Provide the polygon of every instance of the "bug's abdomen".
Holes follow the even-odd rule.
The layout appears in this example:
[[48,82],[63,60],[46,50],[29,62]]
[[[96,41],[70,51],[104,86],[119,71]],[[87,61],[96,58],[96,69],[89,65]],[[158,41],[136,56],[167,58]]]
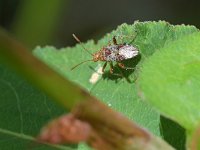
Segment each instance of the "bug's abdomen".
[[131,45],[124,45],[120,47],[119,50],[119,55],[124,57],[124,59],[128,59],[133,58],[138,55],[139,52],[137,48]]
[[128,59],[130,59],[138,55],[139,52],[137,48],[131,45],[123,44],[119,45],[112,45],[104,48],[104,57],[105,61],[122,61]]

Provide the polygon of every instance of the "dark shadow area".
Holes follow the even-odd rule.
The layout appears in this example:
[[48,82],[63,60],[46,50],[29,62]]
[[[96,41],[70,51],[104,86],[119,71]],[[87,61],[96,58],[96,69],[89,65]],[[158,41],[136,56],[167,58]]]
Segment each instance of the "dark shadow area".
[[[139,55],[135,57],[134,58],[122,61],[121,63],[123,63],[125,67],[131,68],[133,69],[124,69],[120,68],[117,64],[114,64],[113,73],[112,75],[109,71],[105,71],[103,75],[102,76],[103,79],[112,80],[113,80],[117,83],[120,80],[124,78],[125,78],[128,83],[133,83],[135,81],[136,77],[133,78],[135,79],[130,79],[130,75],[134,73],[135,71],[136,66],[140,60],[141,59],[141,55]],[[113,63],[115,63],[114,61]]]
[[[71,37],[72,33],[78,34],[83,42],[87,41],[89,39],[93,39],[98,40],[98,39],[114,29],[120,24],[125,23],[132,24],[135,20],[144,21],[154,20],[156,21],[161,20],[165,20],[173,24],[190,24],[195,26],[200,27],[200,23],[199,18],[200,13],[199,9],[200,5],[200,1],[194,0],[186,1],[188,0],[167,0],[169,1],[161,0],[131,0],[121,1],[109,0],[111,1],[103,0],[99,1],[89,0],[81,1],[83,0],[72,0],[64,1],[60,13],[56,15],[56,24],[51,33],[50,34],[54,40],[45,43],[59,47],[71,46],[77,43]],[[27,6],[23,4],[28,2],[27,1],[19,0],[0,0],[0,25],[7,29],[14,34],[13,29],[15,23],[21,19],[19,13],[23,10],[22,14],[25,14],[25,18],[22,21],[27,22],[21,28],[25,28],[29,25],[31,20],[29,14],[31,9],[23,9]],[[31,30],[38,32],[37,28],[41,26],[41,22],[34,22],[32,26],[33,27],[26,31],[28,35]],[[38,16],[38,18],[45,15],[38,12],[38,8],[42,7],[41,3],[42,2],[38,1],[38,6],[36,10],[32,10],[34,14],[34,16]],[[49,27],[50,23],[46,22],[46,26],[42,26],[45,28]],[[54,13],[49,13],[49,17],[54,17]],[[46,1],[46,6],[53,2]],[[39,41],[36,45],[42,45]],[[31,38],[32,36],[30,33],[30,37],[26,38]],[[21,42],[26,44],[24,40]],[[28,22],[25,20],[29,20]]]
[[161,116],[160,119],[160,130],[162,135],[164,139],[165,140],[176,149],[179,150],[186,150],[185,146],[186,142],[186,136],[185,129],[183,128],[175,122],[171,120],[166,118],[163,116]]

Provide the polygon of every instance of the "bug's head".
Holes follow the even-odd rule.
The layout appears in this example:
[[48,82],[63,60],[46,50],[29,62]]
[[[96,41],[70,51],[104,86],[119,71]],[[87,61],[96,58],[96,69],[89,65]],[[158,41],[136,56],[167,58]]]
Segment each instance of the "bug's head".
[[101,60],[101,54],[98,52],[97,52],[93,54],[93,61],[96,62],[100,60]]

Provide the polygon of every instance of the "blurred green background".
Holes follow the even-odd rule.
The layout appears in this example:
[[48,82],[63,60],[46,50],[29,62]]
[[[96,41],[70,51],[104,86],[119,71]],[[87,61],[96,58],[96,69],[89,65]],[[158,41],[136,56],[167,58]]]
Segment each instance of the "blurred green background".
[[0,25],[8,30],[18,39],[27,45],[28,47],[33,48],[37,45],[53,45],[59,48],[62,47],[75,45],[76,41],[71,37],[72,33],[76,33],[84,42],[88,39],[97,39],[106,33],[114,29],[118,25],[125,22],[131,24],[136,20],[144,21],[153,20],[165,20],[173,24],[190,24],[199,27],[200,25],[200,6],[200,1],[190,0],[191,1],[183,0],[112,0],[41,0],[0,0]]

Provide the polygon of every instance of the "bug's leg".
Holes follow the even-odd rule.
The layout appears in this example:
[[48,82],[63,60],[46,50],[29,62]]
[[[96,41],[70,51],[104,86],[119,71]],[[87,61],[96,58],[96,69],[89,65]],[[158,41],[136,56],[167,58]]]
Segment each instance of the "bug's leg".
[[120,68],[128,70],[129,69],[134,69],[136,68],[127,67],[123,64],[118,62],[117,64]]
[[130,79],[124,75],[124,74],[118,67],[117,69],[119,70],[120,74],[116,74],[119,76],[125,78],[123,79],[127,79],[125,80],[129,83],[131,83]]
[[110,62],[110,73],[113,75],[121,77],[124,77],[123,73],[119,70],[120,72],[120,74],[116,73],[113,73],[113,64],[114,63]]
[[[113,73],[113,63],[112,62],[108,63],[110,64],[110,73],[113,75],[115,75],[126,79],[127,81],[127,82],[131,83],[131,82],[128,78],[124,76],[123,72],[120,70],[119,70],[121,74],[115,73]],[[118,69],[119,69],[119,68],[118,67]]]
[[[117,44],[116,36],[113,36],[112,41],[114,45],[118,45]],[[109,40],[108,45],[109,47],[111,44],[111,40]]]
[[107,62],[105,62],[104,66],[103,64],[102,72],[106,71],[105,70],[106,65],[107,67]]
[[113,63],[112,62],[108,63],[110,64],[110,73],[113,74]]
[[115,37],[114,35],[113,40],[113,44],[116,45],[117,45],[116,35]]

